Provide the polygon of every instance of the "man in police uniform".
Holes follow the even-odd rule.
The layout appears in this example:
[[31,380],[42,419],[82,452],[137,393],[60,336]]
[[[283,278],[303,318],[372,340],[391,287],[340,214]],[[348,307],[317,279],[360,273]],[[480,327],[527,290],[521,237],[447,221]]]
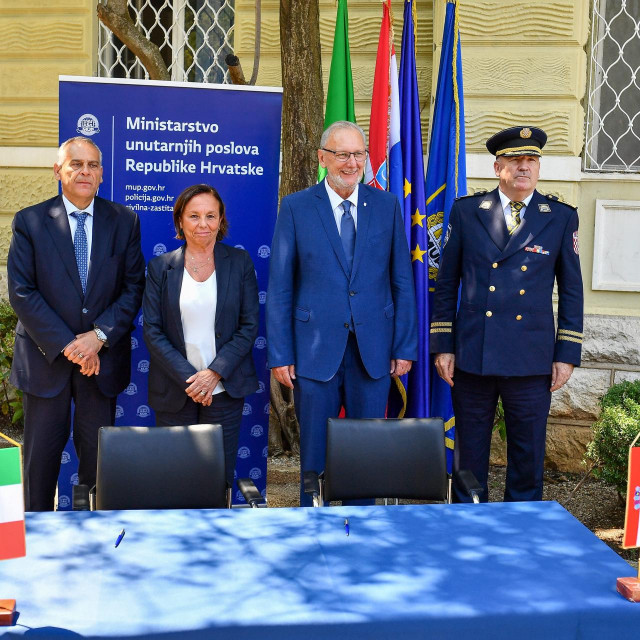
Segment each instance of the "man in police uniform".
[[[483,192],[457,199],[452,208],[438,274],[430,333],[430,349],[439,375],[451,386],[456,425],[454,468],[454,500],[468,501],[456,483],[457,470],[470,469],[482,484],[486,501],[491,432],[498,398],[502,398],[507,435],[506,501],[541,500],[542,496],[546,427],[552,392],[563,386],[580,363],[583,314],[583,291],[578,252],[578,216],[575,208],[536,191],[542,151],[548,136],[535,127],[514,127],[495,134],[486,143],[489,152],[496,156],[494,168],[500,187],[489,193]],[[552,300],[554,281],[558,284],[558,326],[555,330]],[[458,307],[459,284],[462,290]]]

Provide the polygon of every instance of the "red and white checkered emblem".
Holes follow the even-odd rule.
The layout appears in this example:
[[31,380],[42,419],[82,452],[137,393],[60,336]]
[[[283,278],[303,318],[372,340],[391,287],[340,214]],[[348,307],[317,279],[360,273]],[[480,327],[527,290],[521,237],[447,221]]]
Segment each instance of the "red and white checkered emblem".
[[574,251],[578,256],[579,254],[579,248],[578,231],[576,230],[573,234],[573,247]]

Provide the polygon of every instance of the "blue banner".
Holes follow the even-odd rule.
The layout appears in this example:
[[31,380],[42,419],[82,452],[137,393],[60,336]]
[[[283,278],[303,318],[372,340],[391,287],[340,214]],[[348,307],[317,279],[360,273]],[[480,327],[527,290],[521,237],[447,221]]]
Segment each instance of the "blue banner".
[[[426,181],[426,210],[429,239],[429,291],[432,298],[439,266],[441,249],[448,225],[451,208],[455,198],[466,194],[466,156],[464,118],[462,62],[459,35],[457,2],[447,2],[437,87],[432,122]],[[450,388],[437,374],[434,367],[431,378],[431,415],[444,418],[449,468],[451,467],[455,433],[455,420],[452,406]]]
[[[78,135],[90,136],[103,152],[104,180],[99,191],[99,196],[127,205],[140,216],[143,254],[146,260],[178,247],[172,218],[173,202],[186,186],[207,182],[218,190],[225,204],[230,229],[225,243],[247,249],[255,265],[261,306],[259,335],[255,342],[253,353],[261,389],[245,399],[236,472],[236,477],[251,477],[265,495],[269,407],[269,371],[266,366],[266,345],[264,317],[271,240],[277,212],[282,91],[278,88],[70,77],[61,76],[59,87],[59,141]],[[117,400],[116,425],[155,425],[153,413],[147,403],[147,383],[149,357],[142,335],[142,316],[139,312],[132,337],[132,381]],[[71,440],[63,455],[58,494],[58,509],[71,508],[71,485],[77,483],[77,462]],[[234,485],[234,502],[242,502],[243,498]]]

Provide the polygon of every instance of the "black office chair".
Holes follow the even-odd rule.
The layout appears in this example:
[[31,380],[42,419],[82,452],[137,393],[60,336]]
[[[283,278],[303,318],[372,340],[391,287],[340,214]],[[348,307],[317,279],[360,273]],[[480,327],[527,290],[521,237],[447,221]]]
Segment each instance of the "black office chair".
[[[209,424],[185,426],[159,427],[100,427],[98,439],[97,475],[95,491],[95,509],[100,510],[133,509],[220,508],[231,507],[231,490],[226,481],[222,426]],[[237,484],[253,508],[264,499],[250,479],[239,479]]]
[[446,467],[444,424],[442,418],[412,419],[348,419],[330,418],[327,425],[327,449],[325,469],[323,473],[307,472],[304,477],[305,491],[313,497],[315,506],[321,506],[328,501],[383,498],[450,502],[450,481]]

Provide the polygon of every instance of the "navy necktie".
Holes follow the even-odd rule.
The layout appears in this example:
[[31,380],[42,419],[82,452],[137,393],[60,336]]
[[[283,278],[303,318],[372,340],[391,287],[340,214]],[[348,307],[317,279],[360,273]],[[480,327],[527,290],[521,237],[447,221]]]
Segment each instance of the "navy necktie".
[[88,248],[87,237],[85,227],[85,221],[88,214],[84,212],[77,211],[70,214],[77,219],[77,227],[73,238],[76,260],[83,293],[86,293],[86,289],[88,269]]
[[346,199],[341,205],[344,212],[341,221],[340,230],[340,234],[344,252],[350,272],[352,268],[355,244],[355,238],[356,234],[355,223],[350,211],[351,207],[351,203]]

